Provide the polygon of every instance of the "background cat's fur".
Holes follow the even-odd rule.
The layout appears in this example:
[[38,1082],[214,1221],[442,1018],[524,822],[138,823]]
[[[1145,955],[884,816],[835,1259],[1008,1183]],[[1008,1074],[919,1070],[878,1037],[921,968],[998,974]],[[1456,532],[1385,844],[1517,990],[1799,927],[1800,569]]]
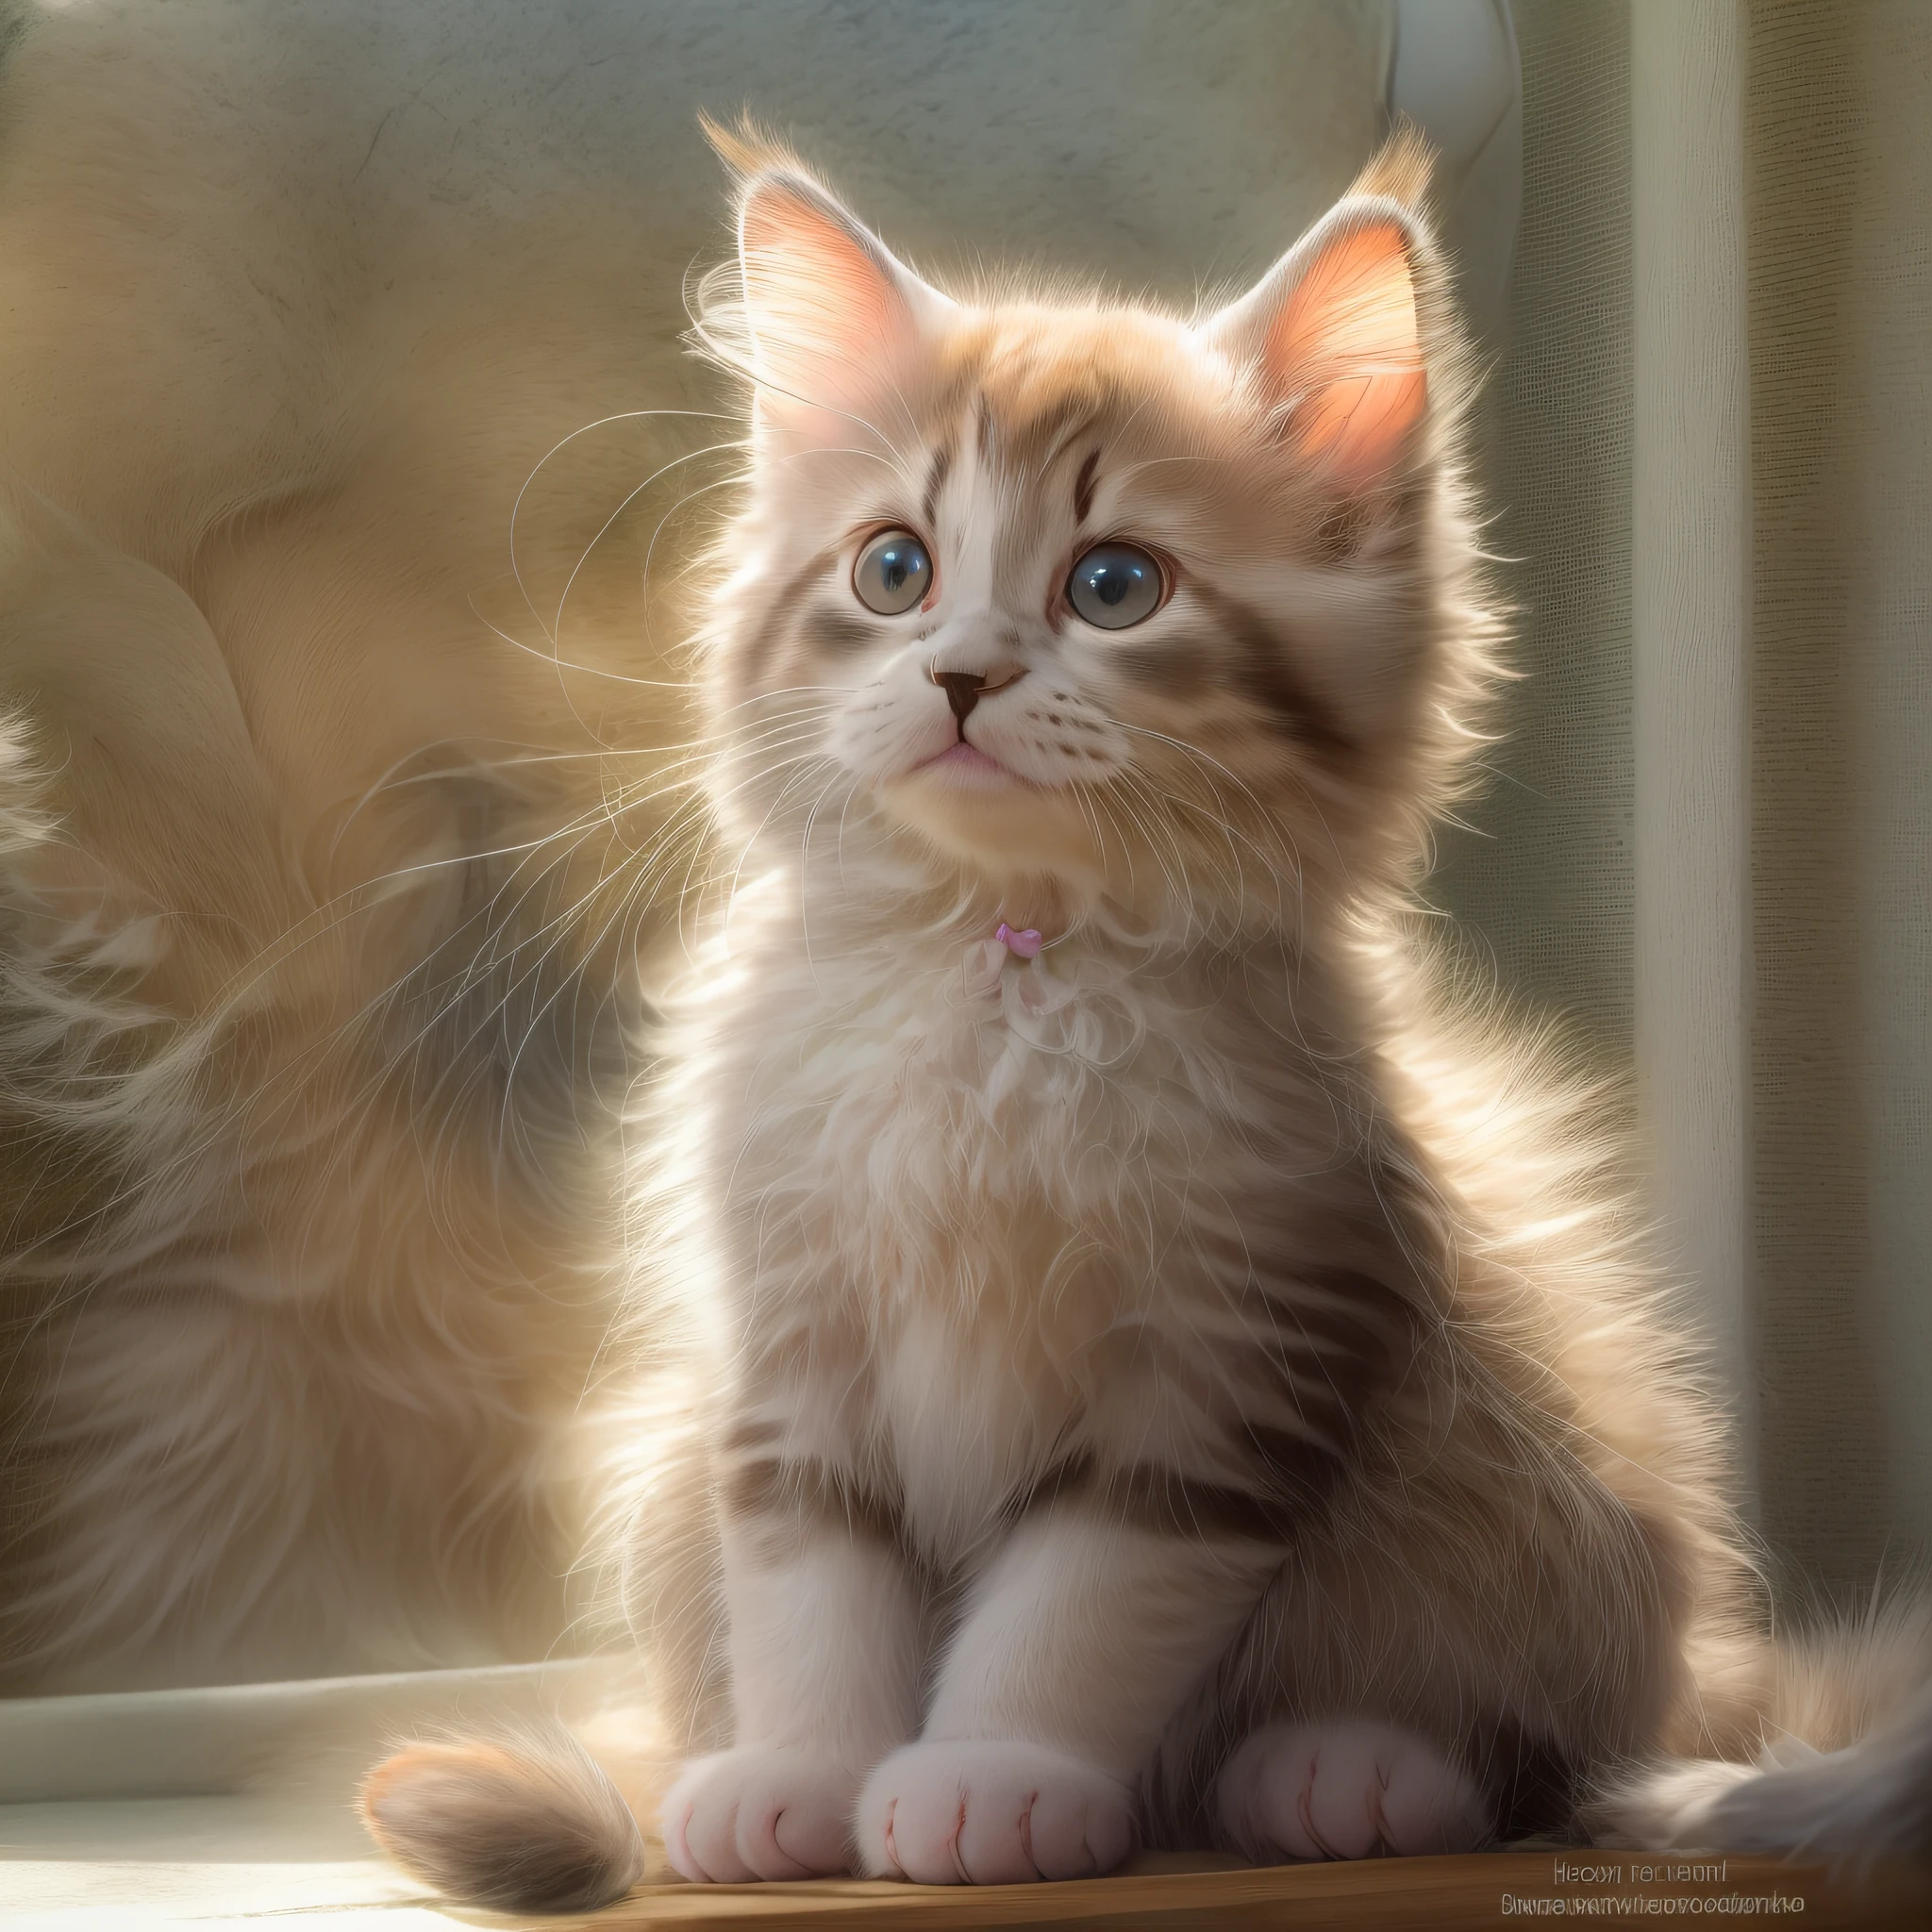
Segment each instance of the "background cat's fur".
[[[0,1114],[7,1208],[0,1267],[0,1671],[17,1686],[239,1677],[539,1655],[561,1630],[581,1524],[564,1441],[603,1333],[618,1238],[614,1121],[636,1023],[641,881],[675,857],[675,796],[652,781],[681,735],[670,600],[640,592],[642,550],[671,499],[635,486],[684,445],[653,421],[589,426],[619,408],[681,403],[679,289],[630,272],[643,212],[616,221],[594,183],[594,148],[524,170],[381,164],[378,128],[342,121],[359,69],[379,98],[385,34],[322,8],[307,22],[175,8],[8,9],[0,110],[0,766],[5,840],[0,970]],[[285,26],[307,42],[298,59],[264,62]]]

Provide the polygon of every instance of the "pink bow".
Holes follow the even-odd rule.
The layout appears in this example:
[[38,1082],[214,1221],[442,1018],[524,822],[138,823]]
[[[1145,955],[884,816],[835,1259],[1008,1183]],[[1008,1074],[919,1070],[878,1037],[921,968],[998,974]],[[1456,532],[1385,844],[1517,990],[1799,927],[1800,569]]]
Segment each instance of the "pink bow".
[[1036,929],[1015,930],[1002,921],[992,938],[976,941],[967,948],[964,960],[965,990],[970,998],[997,992],[1008,953],[1025,961],[1037,957],[1044,944],[1041,933]]

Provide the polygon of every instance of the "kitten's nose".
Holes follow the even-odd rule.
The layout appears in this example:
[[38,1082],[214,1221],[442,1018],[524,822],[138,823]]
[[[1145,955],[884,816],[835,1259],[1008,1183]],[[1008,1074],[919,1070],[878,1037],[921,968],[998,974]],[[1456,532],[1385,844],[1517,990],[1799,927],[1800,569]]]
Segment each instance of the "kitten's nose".
[[970,671],[941,671],[935,667],[929,673],[932,681],[944,689],[955,719],[962,723],[974,708],[981,696],[1015,682],[1024,672],[1018,667],[991,672]]

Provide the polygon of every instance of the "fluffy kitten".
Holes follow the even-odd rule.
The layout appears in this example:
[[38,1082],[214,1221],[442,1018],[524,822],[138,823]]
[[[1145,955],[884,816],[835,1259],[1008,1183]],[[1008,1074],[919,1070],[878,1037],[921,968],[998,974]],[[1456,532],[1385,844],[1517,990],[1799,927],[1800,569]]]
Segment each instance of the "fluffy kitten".
[[[1136,1843],[1229,1846],[1259,1860],[1444,1851],[1572,1824],[1633,1761],[1744,1759],[1785,1714],[1726,1492],[1721,1421],[1657,1307],[1591,1144],[1520,1051],[1447,1010],[1407,902],[1474,729],[1495,638],[1459,468],[1463,365],[1424,214],[1422,156],[1402,140],[1249,294],[1198,322],[1064,294],[951,300],[918,279],[789,157],[741,149],[741,308],[711,335],[755,379],[755,464],[724,543],[708,653],[719,752],[711,791],[733,872],[728,917],[693,988],[652,1177],[684,1159],[696,1225],[658,1222],[638,1292],[648,1333],[710,1301],[719,1318],[711,1437],[729,1676],[730,1742],[685,1765],[661,1810],[669,1861],[691,1880],[777,1879],[848,1870],[937,1883],[1068,1878],[1115,1866]],[[534,1753],[521,1818],[512,1753],[442,1748],[385,1766],[367,1794],[372,1824],[398,1854],[472,1895],[533,1905],[606,1896],[637,1868],[632,1835],[556,1826],[565,1773]],[[630,1565],[658,1590],[681,1508],[675,1471],[638,1510]],[[1657,1783],[1607,1805],[1598,1826],[1666,1840],[1690,1812]],[[1921,1670],[1904,1628],[1870,1647],[1894,1684]]]

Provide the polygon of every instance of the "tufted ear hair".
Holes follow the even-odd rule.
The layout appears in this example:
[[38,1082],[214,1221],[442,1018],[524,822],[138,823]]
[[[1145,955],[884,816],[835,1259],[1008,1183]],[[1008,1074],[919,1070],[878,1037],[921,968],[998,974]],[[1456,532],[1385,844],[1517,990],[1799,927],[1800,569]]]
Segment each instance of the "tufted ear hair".
[[738,150],[761,164],[743,177],[738,195],[738,250],[744,312],[759,418],[802,429],[816,421],[826,433],[838,433],[824,418],[869,417],[890,394],[911,356],[955,306],[896,259],[883,242],[783,151],[748,152]]
[[1353,192],[1337,206],[1246,294],[1200,325],[1200,338],[1248,372],[1265,405],[1277,415],[1283,437],[1312,465],[1348,491],[1367,491],[1393,475],[1410,453],[1428,408],[1429,382],[1418,312],[1419,295],[1434,275],[1427,230],[1405,202],[1387,192]]

